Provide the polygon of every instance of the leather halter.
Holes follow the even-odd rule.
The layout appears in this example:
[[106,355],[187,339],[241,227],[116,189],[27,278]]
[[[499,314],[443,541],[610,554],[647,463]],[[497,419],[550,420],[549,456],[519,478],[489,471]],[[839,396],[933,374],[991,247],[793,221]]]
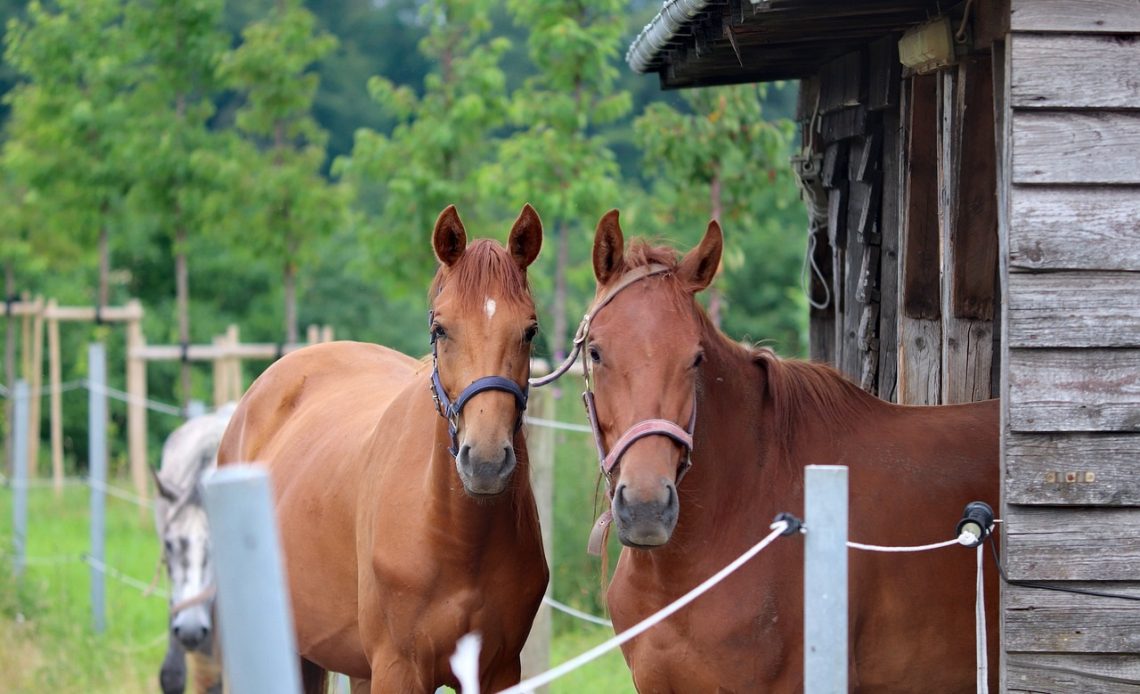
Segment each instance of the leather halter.
[[674,422],[658,418],[645,419],[629,427],[618,439],[610,451],[606,452],[602,437],[602,427],[597,421],[597,409],[595,405],[592,374],[586,354],[581,349],[589,337],[589,326],[598,313],[624,289],[648,277],[671,271],[669,267],[659,263],[652,263],[626,272],[611,288],[596,301],[583,318],[573,341],[573,348],[568,358],[549,375],[539,378],[532,378],[530,384],[536,387],[550,383],[566,372],[581,353],[581,366],[586,379],[586,390],[581,396],[586,406],[586,416],[594,433],[594,443],[597,448],[597,460],[605,477],[607,494],[612,498],[613,490],[610,486],[614,470],[634,442],[649,436],[666,436],[680,444],[685,450],[685,458],[676,474],[678,483],[692,465],[693,429],[697,423],[697,398],[693,393],[693,410],[689,420],[689,426],[683,428]]
[[[433,332],[431,339],[433,367],[430,382],[430,388],[437,410],[447,421],[451,445],[448,452],[455,458],[458,454],[458,421],[464,405],[476,395],[484,391],[493,390],[508,392],[514,396],[518,412],[515,427],[516,432],[521,427],[528,400],[529,386],[521,387],[513,380],[500,376],[488,376],[479,378],[463,389],[454,401],[450,400],[441,382],[438,368],[437,341]],[[434,311],[429,311],[429,330],[434,322]]]

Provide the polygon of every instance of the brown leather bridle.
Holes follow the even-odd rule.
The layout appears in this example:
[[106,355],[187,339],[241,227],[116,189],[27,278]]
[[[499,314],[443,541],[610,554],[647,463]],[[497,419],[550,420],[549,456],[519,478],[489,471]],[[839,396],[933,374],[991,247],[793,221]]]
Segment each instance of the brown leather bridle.
[[[678,484],[692,465],[691,456],[696,418],[696,395],[694,391],[692,412],[687,427],[683,428],[675,422],[661,418],[651,418],[634,423],[619,437],[610,451],[606,453],[596,409],[591,365],[582,347],[587,342],[591,322],[622,290],[643,279],[671,271],[670,267],[660,264],[651,264],[635,268],[626,273],[596,301],[584,316],[575,335],[571,352],[561,365],[546,376],[530,379],[530,386],[540,387],[553,382],[568,370],[576,358],[581,355],[585,387],[582,397],[595,442],[601,471],[607,482],[607,497],[613,499],[613,474],[621,459],[635,441],[650,436],[664,436],[680,444],[685,450],[685,455],[679,467],[676,479]],[[591,554],[600,554],[602,537],[612,518],[611,511],[606,510],[594,525],[588,549]]]

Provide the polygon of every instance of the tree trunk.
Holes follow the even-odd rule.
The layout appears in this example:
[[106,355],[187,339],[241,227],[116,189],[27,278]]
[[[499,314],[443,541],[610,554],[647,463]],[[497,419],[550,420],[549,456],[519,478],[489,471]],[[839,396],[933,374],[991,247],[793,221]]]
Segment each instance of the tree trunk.
[[296,302],[295,286],[296,266],[291,257],[287,257],[284,264],[283,275],[285,344],[295,344],[298,340]]
[[[98,243],[99,261],[99,269],[97,305],[100,309],[107,306],[109,297],[109,231],[105,220],[100,226]],[[102,210],[104,217],[106,214],[106,205],[104,205]]]
[[[19,323],[9,314],[5,331],[5,383],[8,388],[15,388],[15,326]],[[14,459],[14,441],[11,423],[14,423],[13,398],[8,397],[4,399],[5,415],[5,422],[10,423],[5,429],[6,433],[5,442],[5,459],[8,463],[7,475],[11,478],[14,473],[13,463]],[[5,267],[5,300],[10,301],[15,297],[15,282],[13,265],[10,260]]]
[[[175,232],[176,272],[176,300],[179,330],[179,341],[184,347],[190,345],[189,291],[187,249],[187,232],[181,221]],[[184,408],[188,407],[192,393],[190,362],[184,359],[181,366],[181,388],[182,404]]]
[[566,357],[567,309],[567,271],[569,263],[569,232],[568,225],[564,222],[557,227],[557,246],[553,311],[553,328],[551,334],[555,364],[560,363]]
[[[718,170],[714,170],[710,186],[711,217],[719,222],[722,211],[721,179]],[[708,314],[711,321],[716,328],[721,329],[722,295],[715,283],[709,287],[709,297]]]

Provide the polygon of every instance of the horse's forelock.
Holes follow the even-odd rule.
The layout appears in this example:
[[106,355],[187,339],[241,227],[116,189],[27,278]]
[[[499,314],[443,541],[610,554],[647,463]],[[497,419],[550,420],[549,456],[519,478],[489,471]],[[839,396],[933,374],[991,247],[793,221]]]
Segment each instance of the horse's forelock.
[[503,247],[491,239],[478,239],[469,244],[460,259],[452,266],[441,266],[433,279],[429,293],[429,304],[446,287],[457,294],[459,305],[482,305],[488,296],[495,295],[512,302],[524,305],[532,303],[527,277]]

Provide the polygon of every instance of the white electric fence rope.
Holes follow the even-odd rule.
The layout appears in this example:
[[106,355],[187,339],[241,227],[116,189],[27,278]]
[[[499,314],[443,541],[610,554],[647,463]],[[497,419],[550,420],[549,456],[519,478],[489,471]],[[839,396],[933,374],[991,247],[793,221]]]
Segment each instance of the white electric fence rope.
[[868,551],[895,553],[916,552],[934,550],[956,545],[970,546],[977,538],[967,533],[962,533],[959,537],[954,539],[925,545],[907,546],[887,546],[867,544],[848,541],[847,545],[849,548]]
[[587,433],[591,433],[592,429],[588,425],[576,424],[541,418],[526,416],[524,420],[527,424],[559,430]]
[[147,398],[139,398],[121,390],[108,386],[97,386],[87,381],[87,387],[98,393],[129,404],[139,405],[156,412],[178,417],[185,416],[182,408],[174,406]]
[[[531,692],[592,661],[643,633],[678,611],[702,595],[768,546],[786,530],[788,524],[784,521],[779,521],[769,526],[773,529],[767,536],[731,563],[672,603],[630,628],[555,668],[500,692],[499,694],[520,694]],[[456,676],[462,680],[464,676],[457,672]],[[477,657],[473,662],[477,665]]]
[[84,560],[90,567],[104,575],[114,579],[141,592],[145,596],[157,597],[168,600],[170,596],[168,592],[128,575],[109,565],[90,556],[83,556]]
[[976,594],[975,608],[976,626],[976,636],[977,682],[977,694],[988,694],[988,659],[986,625],[984,599],[983,564],[983,554],[984,542],[977,545]]
[[136,505],[148,508],[154,508],[154,502],[140,497],[130,492],[121,489],[115,486],[93,480],[86,480],[87,485],[94,489],[104,492],[108,495]]
[[552,608],[579,619],[588,622],[598,625],[612,628],[612,621],[579,610],[548,596],[543,596],[543,602]]

